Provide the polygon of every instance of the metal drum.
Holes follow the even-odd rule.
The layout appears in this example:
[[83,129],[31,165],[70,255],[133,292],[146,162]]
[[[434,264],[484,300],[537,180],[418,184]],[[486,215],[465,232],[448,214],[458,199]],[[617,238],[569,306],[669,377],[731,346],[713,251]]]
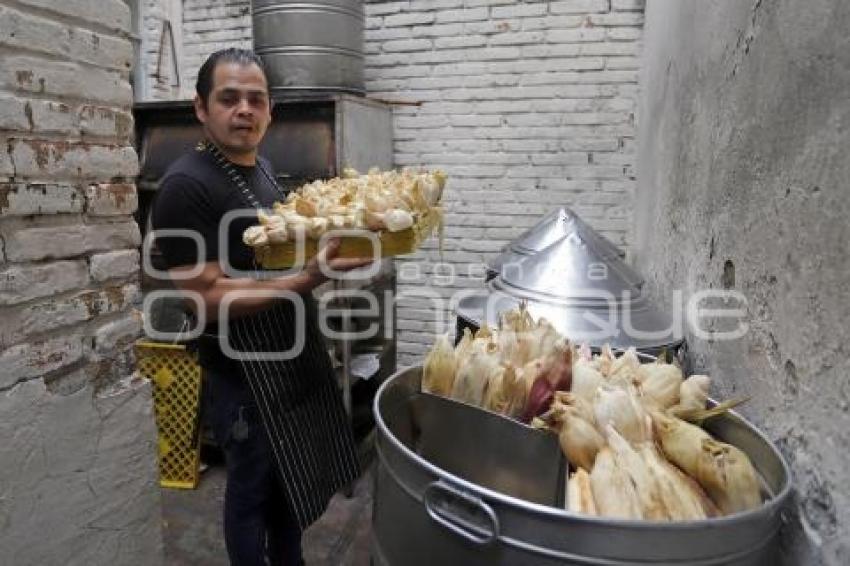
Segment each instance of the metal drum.
[[373,509],[373,563],[380,566],[457,565],[585,565],[604,566],[670,564],[702,566],[717,565],[770,565],[776,563],[781,511],[791,493],[790,471],[778,451],[754,426],[735,413],[713,419],[706,428],[716,437],[745,450],[765,482],[766,502],[756,510],[716,519],[678,523],[618,520],[580,516],[557,507],[563,500],[563,464],[556,461],[561,454],[553,435],[547,435],[506,418],[420,393],[421,368],[407,368],[387,380],[378,391],[374,406],[377,434],[376,451],[378,456]]
[[314,0],[304,1],[282,0],[252,0],[254,47],[265,63],[271,90],[274,94],[307,94],[328,91],[364,94],[364,11],[362,1],[348,0]]

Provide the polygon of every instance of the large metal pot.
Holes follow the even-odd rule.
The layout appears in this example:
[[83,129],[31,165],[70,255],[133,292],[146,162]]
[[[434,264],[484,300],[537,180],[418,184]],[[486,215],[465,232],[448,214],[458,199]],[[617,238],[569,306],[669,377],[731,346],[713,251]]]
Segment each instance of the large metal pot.
[[364,13],[362,1],[348,0],[315,0],[305,1],[283,0],[252,0],[254,47],[265,63],[270,89],[277,94],[307,94],[326,91],[364,94]]
[[614,566],[631,564],[758,565],[775,563],[782,508],[791,493],[790,470],[774,446],[754,426],[735,413],[712,419],[706,428],[715,436],[746,451],[763,479],[768,496],[765,504],[756,510],[716,519],[676,523],[617,520],[580,516],[556,507],[563,499],[563,466],[553,461],[551,454],[559,454],[554,438],[504,418],[420,393],[421,367],[405,369],[383,383],[374,403],[378,459],[373,508],[373,562],[379,566],[456,565],[581,565]]

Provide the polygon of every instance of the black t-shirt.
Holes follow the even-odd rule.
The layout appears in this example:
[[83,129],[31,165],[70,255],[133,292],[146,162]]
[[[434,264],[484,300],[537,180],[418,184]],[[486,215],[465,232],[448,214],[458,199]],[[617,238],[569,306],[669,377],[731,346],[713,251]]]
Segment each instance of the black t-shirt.
[[[225,252],[220,243],[220,231],[224,231],[230,268],[245,271],[254,269],[253,250],[242,242],[242,235],[245,229],[257,223],[256,212],[208,151],[192,151],[173,163],[162,179],[153,208],[151,218],[153,230],[180,229],[197,233],[206,250],[200,258],[197,243],[186,237],[157,237],[156,244],[168,268],[218,261]],[[234,166],[250,186],[255,197],[261,205],[269,207],[276,201],[283,200],[284,196],[275,186],[270,178],[272,171],[270,164],[263,158],[258,158],[260,165],[251,167]],[[199,341],[200,362],[202,366],[232,369],[232,362],[222,355],[215,338],[219,332],[218,323],[212,322],[206,326],[205,337]],[[239,211],[241,215],[224,225],[225,215],[232,211]]]

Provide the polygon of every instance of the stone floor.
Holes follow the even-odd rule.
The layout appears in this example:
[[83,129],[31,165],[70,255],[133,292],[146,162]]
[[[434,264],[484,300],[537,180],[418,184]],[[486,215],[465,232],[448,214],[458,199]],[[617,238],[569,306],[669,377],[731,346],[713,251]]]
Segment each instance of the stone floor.
[[[224,493],[225,471],[222,464],[210,465],[202,475],[200,484],[196,490],[162,489],[163,520],[166,566],[227,566],[228,562],[224,545],[222,525],[222,506]],[[368,566],[372,494],[372,468],[369,468],[355,485],[351,499],[337,493],[325,515],[305,532],[303,542],[304,557],[308,566]]]

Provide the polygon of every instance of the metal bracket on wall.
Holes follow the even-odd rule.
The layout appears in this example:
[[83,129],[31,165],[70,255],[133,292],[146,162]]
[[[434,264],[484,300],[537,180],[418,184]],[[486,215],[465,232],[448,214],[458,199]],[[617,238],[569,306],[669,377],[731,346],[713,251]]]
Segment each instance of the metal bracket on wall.
[[159,42],[156,71],[154,78],[159,82],[162,78],[161,71],[165,37],[167,31],[171,47],[171,58],[173,63],[175,74],[175,78],[176,82],[170,85],[180,87],[180,79],[179,62],[177,59],[177,53],[176,44],[171,23],[169,19],[162,19],[163,27]]

